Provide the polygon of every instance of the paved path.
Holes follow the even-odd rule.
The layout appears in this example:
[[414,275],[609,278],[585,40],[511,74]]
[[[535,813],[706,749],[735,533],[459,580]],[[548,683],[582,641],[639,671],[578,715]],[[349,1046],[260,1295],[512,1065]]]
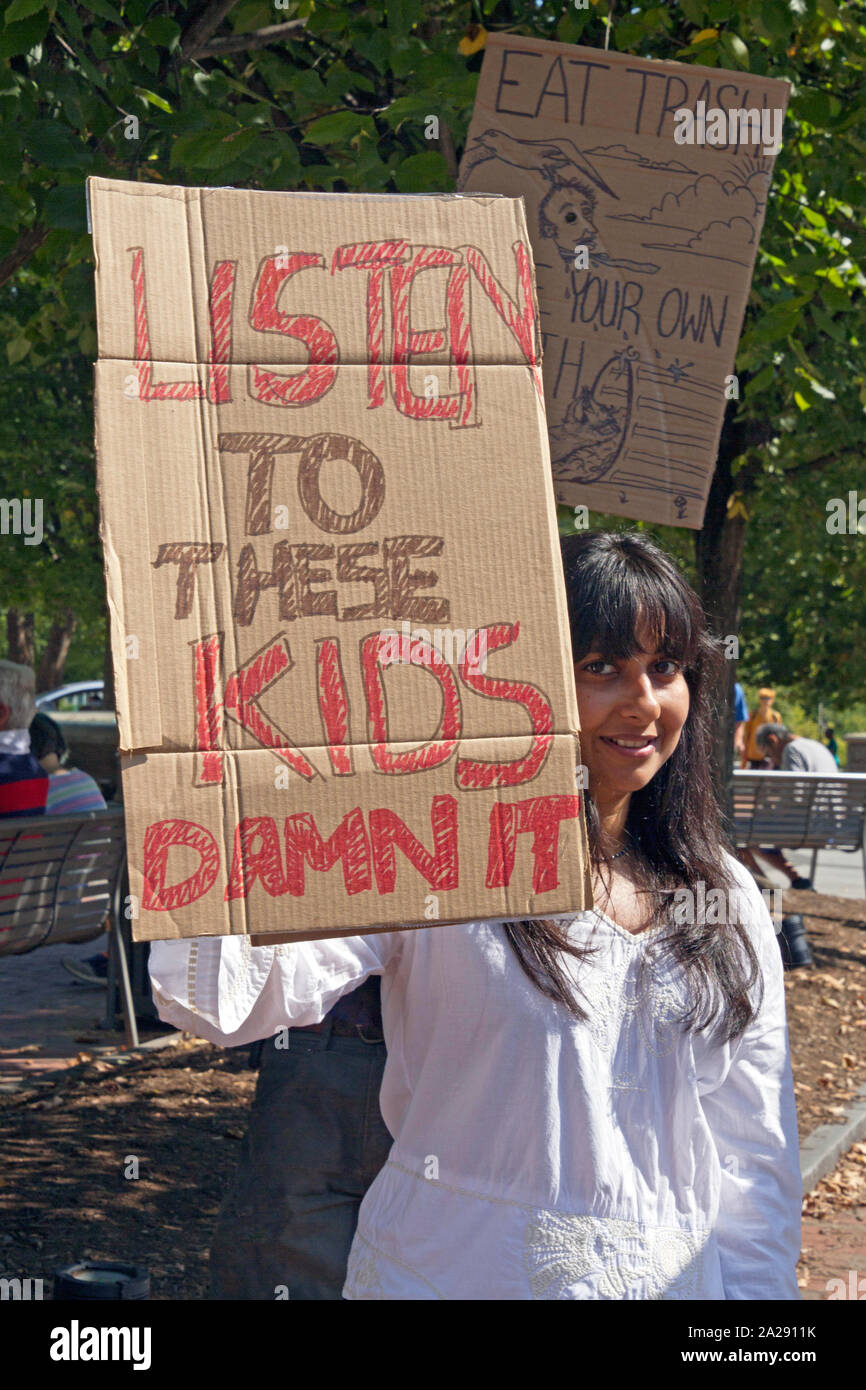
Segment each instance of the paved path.
[[[64,956],[85,959],[103,949],[108,937],[102,936],[93,941],[74,945],[45,946],[25,955],[0,957],[0,1085],[76,1064],[78,1053],[100,1047],[119,1046],[124,1042],[124,1033],[101,1030],[98,1026],[105,1013],[106,988],[80,984],[60,965]],[[141,1030],[143,1040],[165,1030],[161,1027],[156,1030]]]
[[[862,857],[860,852],[850,853],[828,849],[819,851],[814,886],[817,892],[845,897],[866,899]],[[808,876],[811,862],[811,851],[805,850],[787,851],[787,856],[803,876]],[[760,864],[768,879],[782,887],[787,885],[787,878],[759,860]]]

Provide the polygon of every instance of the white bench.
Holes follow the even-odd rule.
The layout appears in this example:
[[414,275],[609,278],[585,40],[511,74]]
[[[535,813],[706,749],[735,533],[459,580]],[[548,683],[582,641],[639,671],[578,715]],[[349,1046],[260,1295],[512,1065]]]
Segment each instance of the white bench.
[[128,890],[123,807],[112,803],[103,810],[66,815],[0,818],[0,956],[26,953],[48,944],[85,942],[99,938],[108,926],[111,944],[106,1015],[114,997],[115,984],[119,985],[128,1046],[139,1047],[135,1008],[130,981],[129,961],[124,940],[123,901]]
[[864,844],[864,822],[866,818],[866,773],[840,773],[836,775],[767,770],[757,771],[735,770],[732,783],[733,839],[738,848],[758,849],[762,846],[784,849],[812,849],[812,857],[809,877],[814,879],[818,850],[830,847],[852,853],[860,849],[866,885],[866,848]]

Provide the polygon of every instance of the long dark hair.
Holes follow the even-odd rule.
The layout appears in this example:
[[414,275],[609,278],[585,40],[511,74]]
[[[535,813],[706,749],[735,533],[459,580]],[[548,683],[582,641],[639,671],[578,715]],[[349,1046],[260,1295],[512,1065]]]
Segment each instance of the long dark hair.
[[[714,718],[711,698],[722,664],[721,644],[708,633],[701,602],[669,556],[641,533],[581,532],[561,541],[574,662],[597,650],[607,660],[630,658],[638,649],[636,630],[646,627],[657,650],[682,664],[690,695],[689,712],[675,751],[646,786],[631,795],[626,827],[640,890],[652,906],[651,925],[669,925],[660,943],[686,969],[692,1004],[682,1020],[684,1029],[717,1026],[721,1042],[739,1037],[755,1015],[756,1006],[749,994],[757,979],[762,990],[758,958],[737,913],[724,912],[725,922],[678,921],[672,910],[674,893],[681,888],[710,897],[711,890],[722,890],[725,902],[738,901],[736,883],[722,855],[727,846],[711,771],[711,736]],[[506,924],[505,931],[525,973],[550,998],[565,1006],[578,1021],[588,1019],[564,966],[563,954],[581,959],[594,950],[569,943],[566,923],[532,920]],[[585,795],[590,861],[603,874],[609,867],[590,787]]]

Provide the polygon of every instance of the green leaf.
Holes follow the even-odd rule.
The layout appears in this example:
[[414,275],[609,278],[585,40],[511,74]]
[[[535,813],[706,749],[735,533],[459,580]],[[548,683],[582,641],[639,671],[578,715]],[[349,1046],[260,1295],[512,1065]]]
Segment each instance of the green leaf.
[[369,119],[359,113],[344,111],[329,114],[316,120],[306,131],[303,138],[305,142],[319,146],[338,144],[346,144],[370,124]]
[[401,96],[395,100],[380,114],[391,129],[396,130],[407,120],[419,121],[419,129],[423,128],[424,120],[427,114],[437,114],[430,108],[436,104],[429,97],[419,96]]
[[42,214],[48,225],[53,228],[78,232],[86,232],[86,198],[83,184],[57,186],[48,192],[43,205]]
[[21,361],[27,356],[31,349],[31,343],[29,339],[22,334],[8,342],[6,346],[7,357],[11,366]]
[[97,356],[98,346],[96,331],[92,325],[88,325],[82,331],[78,339],[78,345],[80,350],[85,357],[93,357]]
[[832,118],[831,100],[829,92],[818,89],[801,89],[791,103],[793,114],[807,122],[811,126],[818,128],[824,127]]
[[43,40],[49,28],[49,17],[44,8],[22,21],[9,24],[5,29],[0,29],[0,61],[15,56],[27,53]]
[[718,45],[722,56],[736,68],[749,70],[749,51],[747,46],[739,36],[729,31],[725,31],[719,36]]
[[192,135],[179,137],[173,144],[170,163],[172,168],[182,165],[191,169],[210,170],[227,167],[259,138],[259,131],[251,129],[240,129],[222,136],[216,136],[210,131],[199,132]]
[[796,391],[794,393],[794,400],[800,410],[805,411],[811,408],[811,403],[805,399],[805,397],[800,392]]
[[380,73],[385,73],[389,70],[390,60],[390,45],[387,34],[384,29],[377,28],[371,34],[359,36],[355,42],[356,51]]
[[83,7],[100,17],[120,26],[124,26],[124,22],[118,11],[106,0],[89,0],[89,3]]
[[157,94],[146,88],[138,87],[135,93],[147,102],[170,115],[173,114],[173,109],[170,104]]
[[47,0],[12,0],[11,4],[7,7],[4,13],[4,21],[6,25],[25,19],[37,13],[45,7]]
[[17,228],[21,218],[21,213],[18,207],[6,192],[0,192],[0,226],[5,227]]
[[43,119],[31,122],[25,130],[25,150],[32,160],[53,170],[84,168],[92,163],[93,155],[72,130],[57,120]]
[[181,30],[178,24],[166,16],[158,15],[145,24],[143,31],[149,40],[158,46],[167,48],[171,52],[176,48],[180,40]]
[[441,154],[436,151],[428,151],[410,156],[399,164],[395,172],[395,182],[400,192],[428,192],[449,191],[453,190],[453,180],[445,160]]

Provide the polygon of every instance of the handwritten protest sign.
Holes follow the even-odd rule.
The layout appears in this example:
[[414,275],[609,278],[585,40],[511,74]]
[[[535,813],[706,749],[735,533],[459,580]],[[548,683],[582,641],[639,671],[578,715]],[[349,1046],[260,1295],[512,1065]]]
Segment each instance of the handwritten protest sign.
[[560,501],[618,515],[700,528],[726,406],[738,393],[734,362],[789,91],[789,83],[743,73],[665,62],[511,35],[490,34],[460,173],[461,188],[524,196],[536,264],[543,336],[545,390],[556,495]]
[[535,915],[581,907],[586,893],[575,698],[542,394],[532,263],[521,202],[504,198],[290,194],[160,187],[92,179],[89,188],[98,270],[97,454],[136,939],[276,931],[315,937],[415,923]]

